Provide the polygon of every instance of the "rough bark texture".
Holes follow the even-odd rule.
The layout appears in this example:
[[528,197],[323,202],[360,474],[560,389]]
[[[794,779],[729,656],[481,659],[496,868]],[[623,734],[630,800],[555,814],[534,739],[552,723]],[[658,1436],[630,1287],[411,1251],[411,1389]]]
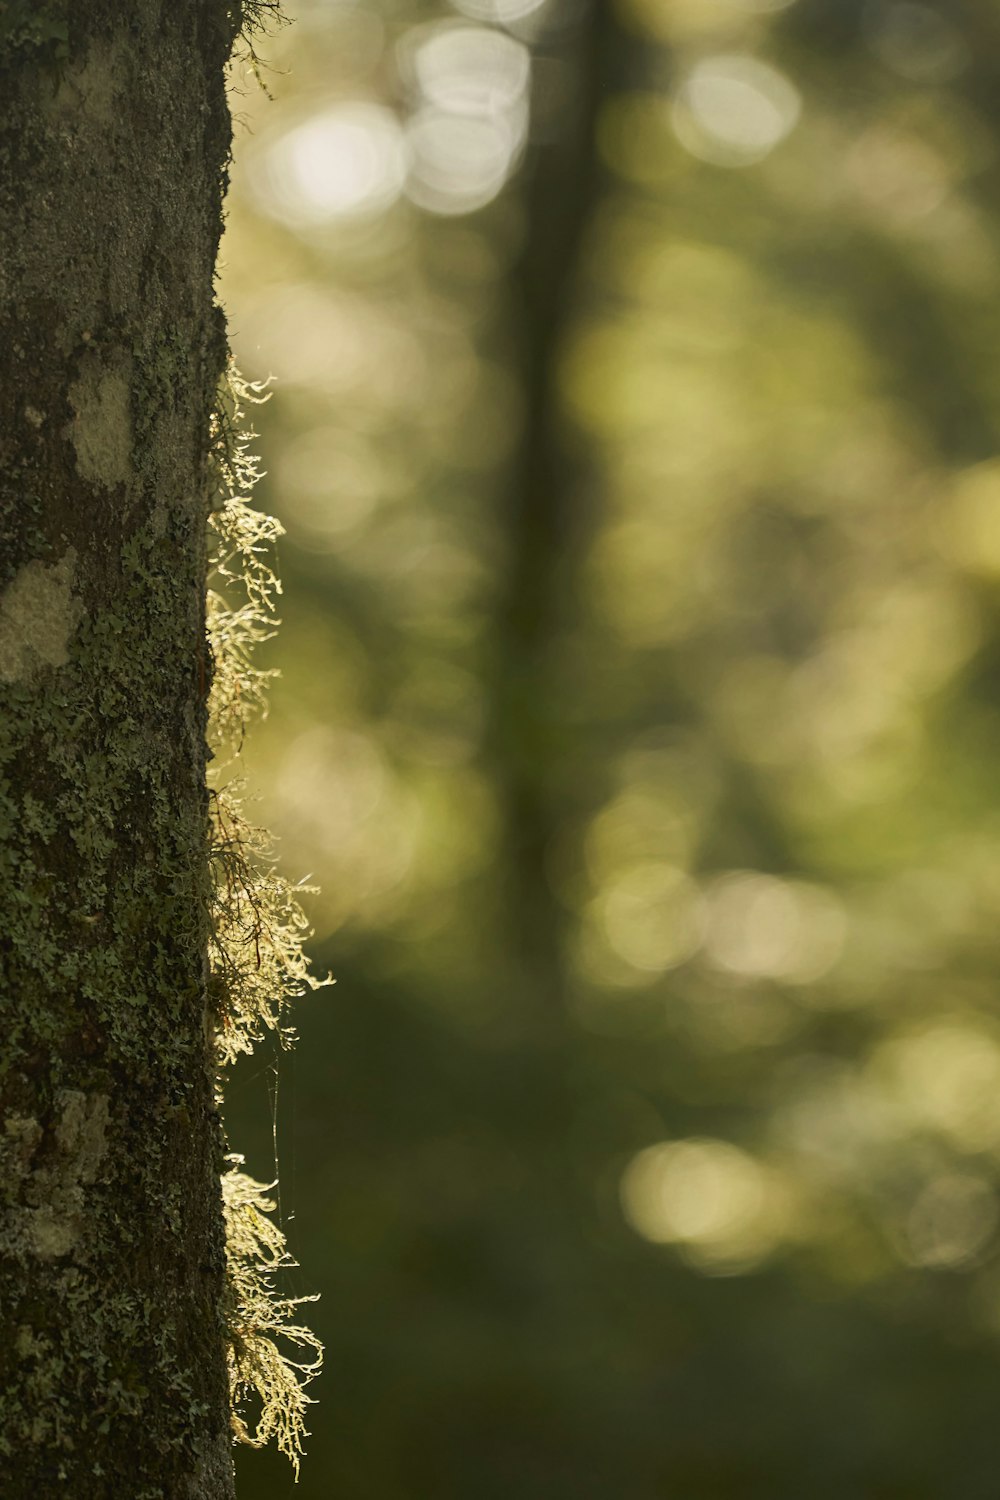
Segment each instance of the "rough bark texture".
[[205,987],[206,859],[204,595],[209,413],[224,356],[224,329],[212,294],[229,126],[223,83],[234,9],[222,0],[7,0],[0,8],[0,1041],[0,1490],[6,1500],[72,1495],[73,1500],[224,1500],[233,1493],[223,1327],[224,1263],[219,1179],[221,1136],[214,1100]]

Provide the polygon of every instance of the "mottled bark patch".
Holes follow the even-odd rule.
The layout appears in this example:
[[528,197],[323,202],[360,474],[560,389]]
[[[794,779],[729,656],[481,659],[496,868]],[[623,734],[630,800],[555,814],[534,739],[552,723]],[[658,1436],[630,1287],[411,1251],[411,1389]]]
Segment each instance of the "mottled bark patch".
[[69,434],[75,448],[77,469],[83,478],[110,489],[131,479],[133,434],[130,363],[123,355],[107,365],[94,353],[82,361],[79,377],[70,387],[69,396],[75,415]]
[[83,607],[73,590],[76,553],[71,547],[57,563],[48,565],[36,560],[23,566],[0,598],[0,680],[10,683],[32,677],[43,668],[63,666],[67,661],[70,640],[83,615]]
[[118,79],[127,63],[120,45],[100,38],[93,38],[84,57],[74,61],[60,73],[57,85],[50,98],[42,100],[47,112],[72,118],[83,113],[102,126],[112,124]]
[[30,1117],[12,1116],[5,1122],[4,1163],[10,1189],[20,1180],[20,1202],[9,1212],[2,1236],[6,1253],[52,1260],[71,1254],[86,1218],[86,1189],[96,1181],[105,1152],[109,1096],[62,1089],[56,1099],[57,1116],[51,1145],[47,1149],[41,1125]]

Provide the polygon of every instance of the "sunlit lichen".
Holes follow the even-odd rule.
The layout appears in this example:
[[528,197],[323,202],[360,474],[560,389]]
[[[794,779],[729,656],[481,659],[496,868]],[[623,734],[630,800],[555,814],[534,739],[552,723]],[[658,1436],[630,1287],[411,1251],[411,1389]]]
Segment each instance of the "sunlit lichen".
[[272,544],[284,532],[278,520],[252,508],[247,497],[261,476],[257,455],[249,451],[255,432],[240,429],[247,403],[260,404],[268,398],[265,385],[246,381],[231,367],[222,385],[213,421],[213,456],[219,484],[218,503],[211,515],[212,566],[207,599],[207,629],[213,655],[209,709],[209,737],[213,754],[225,764],[239,753],[247,722],[254,712],[266,712],[266,686],[276,672],[257,668],[252,659],[255,648],[272,637],[278,624],[274,604],[282,588],[269,560]]
[[[241,430],[245,402],[266,399],[262,390],[229,371],[215,417],[215,467],[219,485],[218,507],[212,512],[213,570],[208,598],[208,630],[211,658],[204,668],[209,693],[209,737],[215,760],[211,801],[212,916],[209,957],[219,1069],[246,1053],[270,1030],[285,1047],[294,1039],[286,1014],[289,1003],[306,990],[324,984],[310,973],[303,945],[310,929],[297,897],[308,887],[293,884],[277,871],[269,836],[244,818],[235,770],[249,716],[266,710],[265,689],[272,674],[253,663],[253,650],[272,635],[277,623],[273,605],[281,586],[268,560],[269,548],[281,531],[279,523],[249,506],[248,493],[260,475],[249,445],[254,433]],[[235,1438],[258,1447],[274,1439],[297,1473],[305,1431],[306,1384],[319,1370],[323,1349],[314,1334],[294,1321],[296,1306],[310,1299],[283,1297],[275,1286],[275,1274],[292,1264],[281,1228],[266,1216],[274,1207],[265,1187],[241,1171],[242,1157],[231,1156],[222,1182],[227,1251],[229,1368]],[[245,1400],[256,1397],[262,1408],[252,1432],[240,1412]],[[311,1353],[303,1362],[282,1351],[278,1340]]]
[[[274,1211],[275,1202],[266,1196],[269,1189],[240,1170],[244,1158],[229,1156],[230,1167],[222,1178],[227,1247],[229,1351],[229,1365],[233,1404],[233,1431],[238,1440],[260,1448],[273,1439],[292,1464],[297,1478],[305,1435],[305,1409],[311,1402],[303,1387],[320,1369],[323,1347],[311,1330],[295,1321],[297,1307],[315,1297],[284,1298],[275,1288],[274,1274],[296,1264],[287,1253],[284,1235],[268,1214]],[[246,1399],[256,1397],[261,1403],[260,1415],[252,1432],[238,1410]],[[278,1340],[307,1355],[299,1360],[280,1350]]]
[[297,897],[316,888],[292,884],[275,868],[268,835],[242,818],[237,792],[231,787],[214,792],[212,853],[215,870],[213,929],[210,939],[213,997],[219,1019],[218,1051],[221,1064],[233,1063],[241,1054],[250,1054],[268,1029],[276,1033],[282,1045],[290,1045],[295,1035],[285,1016],[291,1000],[322,984],[310,972],[302,944],[310,929]]

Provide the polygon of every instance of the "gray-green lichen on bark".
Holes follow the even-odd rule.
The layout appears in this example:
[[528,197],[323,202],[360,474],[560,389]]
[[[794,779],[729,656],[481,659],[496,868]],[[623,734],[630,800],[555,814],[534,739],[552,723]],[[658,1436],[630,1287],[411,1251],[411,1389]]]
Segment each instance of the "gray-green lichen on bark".
[[233,1495],[225,1342],[225,1255],[219,1181],[224,1146],[217,1113],[206,963],[209,915],[205,770],[205,523],[209,503],[208,422],[225,356],[224,329],[211,291],[230,131],[222,75],[238,18],[223,0],[77,0],[72,7],[7,0],[0,8],[0,1010],[0,1491],[7,1500],[70,1495],[76,1500],[227,1500]]

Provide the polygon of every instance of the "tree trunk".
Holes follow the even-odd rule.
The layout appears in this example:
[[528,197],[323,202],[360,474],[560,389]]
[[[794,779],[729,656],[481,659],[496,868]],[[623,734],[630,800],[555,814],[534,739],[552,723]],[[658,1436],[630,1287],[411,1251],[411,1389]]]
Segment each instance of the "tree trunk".
[[503,499],[503,521],[509,548],[496,616],[490,749],[503,808],[506,883],[505,904],[511,951],[519,970],[517,988],[535,1031],[561,1033],[565,1007],[564,913],[551,885],[551,861],[564,803],[570,753],[564,663],[558,658],[574,608],[575,572],[589,525],[587,483],[579,455],[580,437],[568,433],[558,387],[559,362],[576,312],[586,234],[602,188],[596,135],[598,117],[607,89],[615,31],[611,8],[600,0],[579,0],[571,22],[557,31],[550,56],[543,48],[536,68],[557,68],[567,96],[525,165],[525,240],[513,270],[512,298],[519,314],[516,360],[524,402],[523,427]]
[[209,416],[225,354],[224,326],[212,290],[230,132],[223,77],[236,7],[223,0],[7,0],[0,8],[0,1007],[0,1155],[0,1492],[7,1499],[223,1500],[233,1494],[224,1334],[224,1245],[220,1196],[221,1132],[215,1102],[205,969],[208,914],[205,766],[205,527],[209,493]]

